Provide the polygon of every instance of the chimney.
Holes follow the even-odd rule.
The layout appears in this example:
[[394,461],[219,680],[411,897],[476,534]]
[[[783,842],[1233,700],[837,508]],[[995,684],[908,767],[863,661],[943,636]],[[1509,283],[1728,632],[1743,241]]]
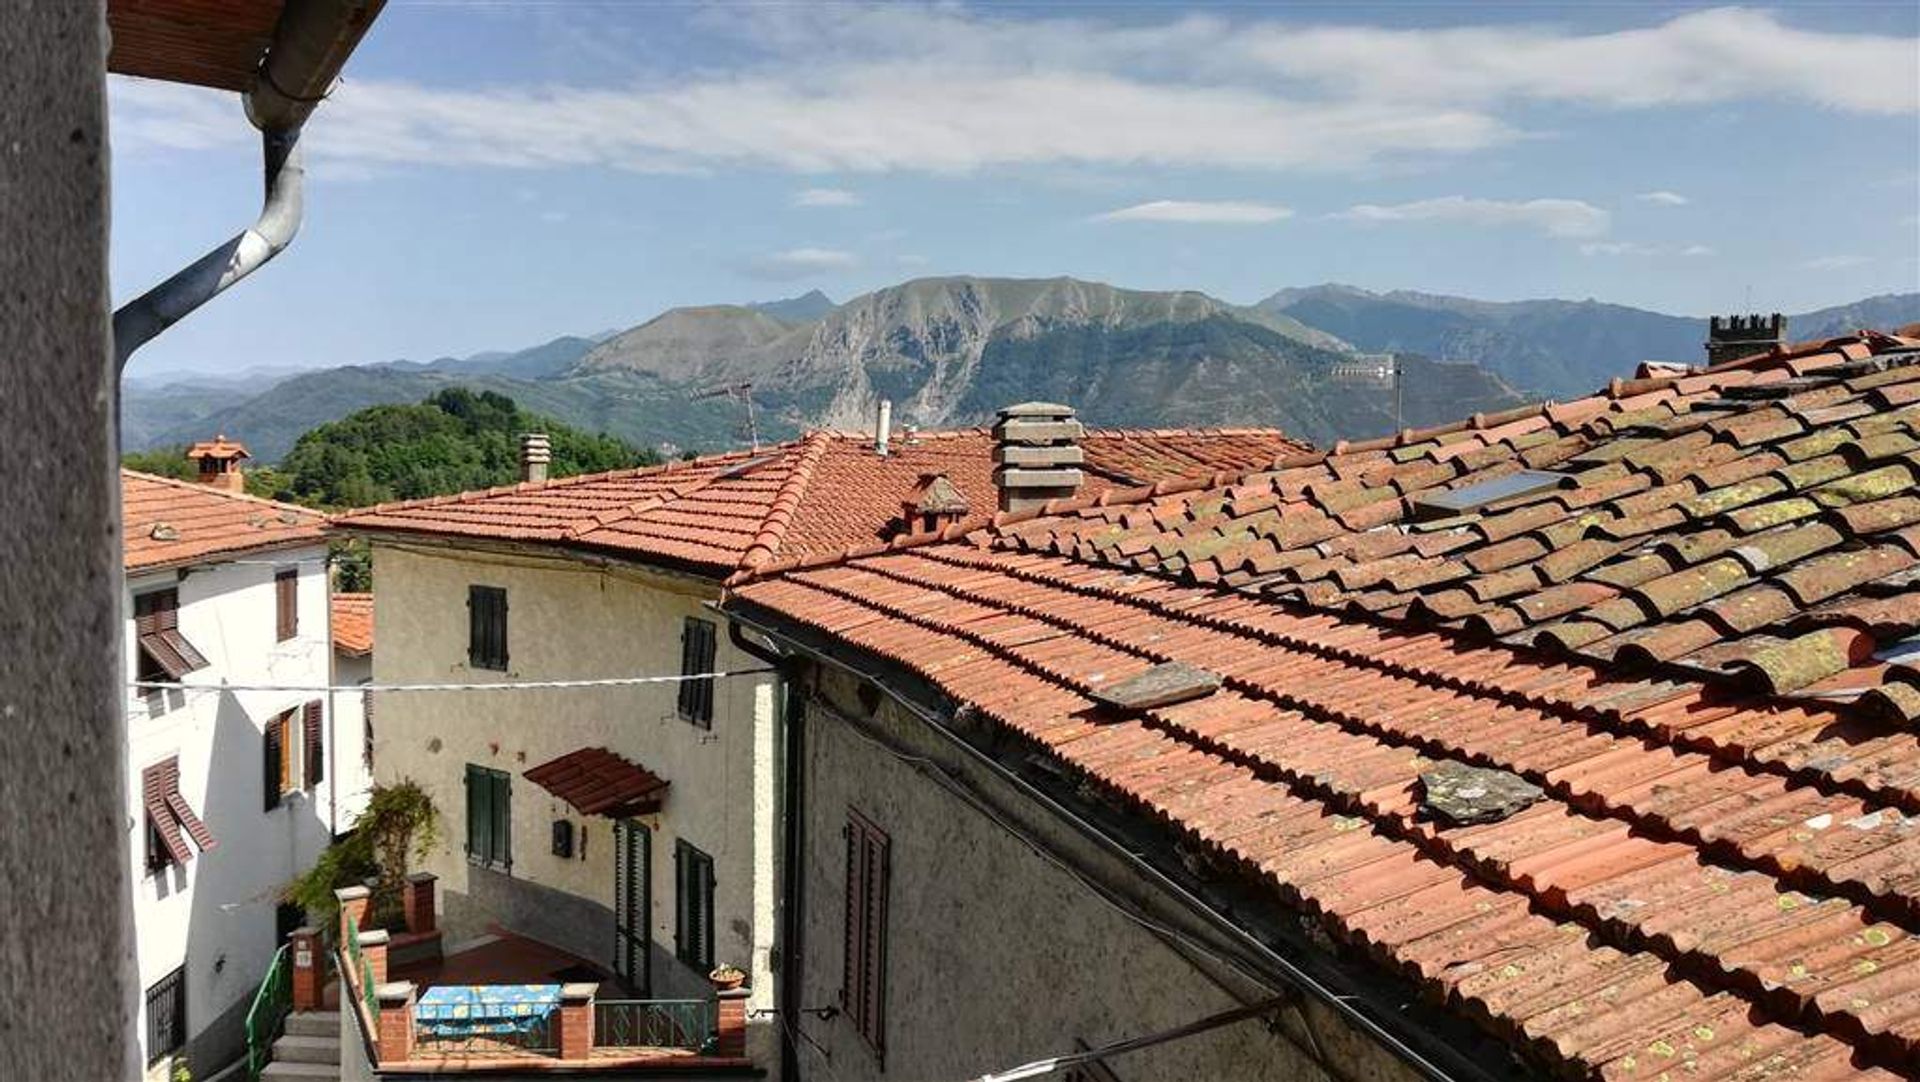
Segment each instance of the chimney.
[[904,533],[914,534],[943,529],[964,519],[970,513],[970,506],[965,496],[944,473],[930,472],[920,474],[916,484],[903,501],[901,521]]
[[1709,365],[1717,365],[1755,354],[1766,353],[1782,345],[1786,337],[1787,319],[1778,312],[1766,317],[1756,314],[1744,316],[1710,317],[1709,338],[1705,345]]
[[186,458],[196,463],[199,483],[226,491],[238,493],[244,492],[244,477],[240,462],[251,456],[244,446],[219,434],[213,440],[194,443],[186,453]]
[[891,417],[892,409],[890,399],[881,399],[877,407],[874,435],[876,455],[886,457],[890,452],[891,428]]
[[520,474],[522,482],[542,482],[547,481],[551,454],[549,437],[543,433],[528,433],[522,435],[520,453]]
[[995,476],[1001,512],[1012,512],[1038,508],[1049,500],[1072,497],[1082,482],[1083,451],[1077,442],[1084,431],[1071,406],[1031,402],[1002,408],[993,431],[995,438]]

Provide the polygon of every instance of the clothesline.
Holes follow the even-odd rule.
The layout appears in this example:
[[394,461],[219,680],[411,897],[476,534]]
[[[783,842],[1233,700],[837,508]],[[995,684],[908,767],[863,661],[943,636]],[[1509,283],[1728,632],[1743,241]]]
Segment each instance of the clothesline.
[[511,681],[480,683],[357,684],[349,685],[261,684],[246,683],[190,684],[173,681],[130,681],[128,686],[138,691],[229,692],[295,692],[312,694],[349,693],[459,692],[466,691],[496,692],[616,687],[732,678],[767,674],[776,671],[769,666],[751,669],[687,674],[639,676],[569,680]]

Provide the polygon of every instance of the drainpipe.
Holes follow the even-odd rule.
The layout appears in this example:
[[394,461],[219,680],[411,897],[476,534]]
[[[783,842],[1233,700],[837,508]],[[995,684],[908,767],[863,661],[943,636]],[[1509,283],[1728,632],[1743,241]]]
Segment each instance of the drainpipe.
[[248,118],[261,132],[266,199],[254,224],[115,312],[113,324],[117,368],[122,371],[134,352],[175,323],[273,258],[291,242],[302,221],[304,176],[299,145],[302,126],[335,81],[342,66],[383,6],[386,0],[288,0],[254,86],[244,98]]

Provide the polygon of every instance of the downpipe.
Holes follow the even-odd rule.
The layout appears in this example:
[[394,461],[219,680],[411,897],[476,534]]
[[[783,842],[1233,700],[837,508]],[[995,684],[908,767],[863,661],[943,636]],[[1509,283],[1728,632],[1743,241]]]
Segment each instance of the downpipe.
[[253,225],[114,312],[112,326],[117,368],[121,373],[135,351],[218,294],[264,265],[289,245],[303,221],[304,171],[300,146],[300,127],[265,130],[261,136],[266,199]]

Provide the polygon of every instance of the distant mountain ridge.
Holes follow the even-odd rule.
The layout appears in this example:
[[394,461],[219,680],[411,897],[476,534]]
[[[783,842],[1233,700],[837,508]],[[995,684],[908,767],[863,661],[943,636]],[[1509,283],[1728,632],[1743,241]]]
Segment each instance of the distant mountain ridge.
[[[1346,285],[1328,284],[1276,292],[1255,307],[1290,316],[1338,336],[1366,351],[1415,351],[1441,360],[1477,362],[1518,387],[1557,397],[1585,394],[1644,360],[1667,360],[1695,364],[1703,362],[1706,319],[1670,315],[1595,301],[1541,300],[1498,302],[1410,291],[1378,293]],[[1868,327],[1887,330],[1920,319],[1920,293],[1880,295],[1849,304],[1789,316],[1788,333],[1795,341],[1829,337]]]

